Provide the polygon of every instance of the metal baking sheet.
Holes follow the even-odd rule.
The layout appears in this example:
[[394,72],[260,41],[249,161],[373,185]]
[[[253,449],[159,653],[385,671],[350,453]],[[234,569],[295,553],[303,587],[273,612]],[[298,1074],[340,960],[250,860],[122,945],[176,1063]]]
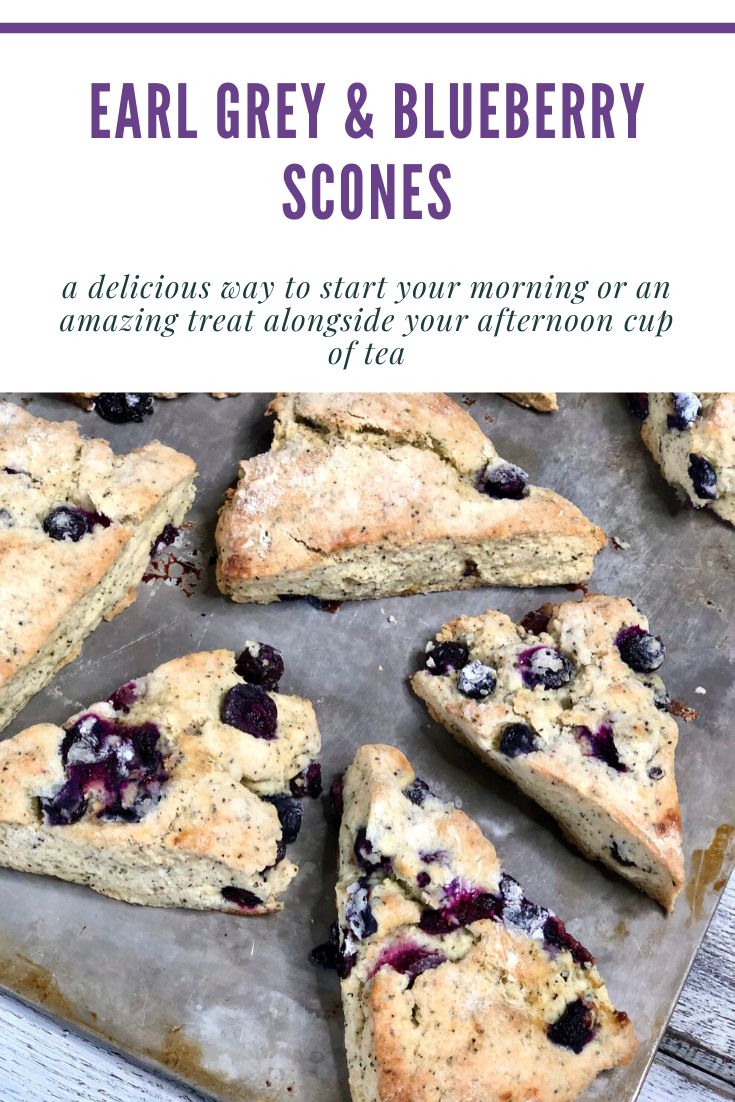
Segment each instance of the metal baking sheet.
[[[732,865],[733,783],[732,779],[733,653],[735,532],[713,517],[679,509],[640,442],[638,426],[615,395],[562,395],[560,412],[544,417],[516,407],[496,395],[459,396],[505,457],[524,466],[536,481],[568,496],[621,543],[599,556],[591,588],[633,597],[669,646],[663,673],[671,695],[699,714],[681,728],[677,763],[689,881],[672,918],[667,918],[653,902],[585,860],[563,842],[550,819],[456,744],[427,714],[406,683],[428,638],[450,617],[495,606],[518,618],[548,598],[573,597],[563,591],[491,589],[346,604],[332,615],[300,601],[262,607],[236,605],[217,595],[210,558],[217,507],[236,474],[238,461],[269,446],[265,395],[251,394],[220,401],[199,394],[156,404],[155,414],[140,425],[114,426],[48,396],[11,396],[39,416],[75,419],[87,434],[108,436],[116,450],[127,450],[155,437],[194,456],[199,466],[198,494],[181,547],[158,564],[161,577],[141,586],[136,604],[87,640],[81,657],[66,667],[11,725],[9,735],[38,720],[61,722],[78,708],[104,697],[119,684],[183,653],[222,646],[238,650],[244,638],[269,641],[282,649],[287,664],[283,688],[312,698],[321,724],[325,779],[344,768],[358,745],[369,740],[394,743],[438,792],[459,802],[496,844],[506,867],[532,898],[556,910],[596,956],[614,1001],[630,1013],[642,1043],[631,1067],[600,1078],[584,1097],[628,1102],[635,1097]],[[318,971],[306,961],[309,949],[324,938],[333,915],[335,840],[317,803],[307,802],[303,831],[292,852],[302,868],[278,916],[255,919],[180,910],[136,908],[56,880],[0,870],[0,985],[145,1062],[162,1068],[219,1099],[297,1099],[301,1102],[347,1102],[348,1094],[338,984],[334,975]]]

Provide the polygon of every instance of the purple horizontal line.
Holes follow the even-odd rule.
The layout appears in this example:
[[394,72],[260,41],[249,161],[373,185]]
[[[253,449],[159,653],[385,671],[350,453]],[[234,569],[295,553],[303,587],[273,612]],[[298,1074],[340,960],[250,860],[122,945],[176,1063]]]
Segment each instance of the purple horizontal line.
[[566,23],[521,23],[455,22],[433,23],[409,22],[379,23],[299,23],[295,22],[273,23],[213,23],[209,22],[191,23],[136,23],[132,22],[120,23],[0,23],[0,34],[302,34],[580,34],[735,34],[735,23],[713,22],[670,23],[666,22]]

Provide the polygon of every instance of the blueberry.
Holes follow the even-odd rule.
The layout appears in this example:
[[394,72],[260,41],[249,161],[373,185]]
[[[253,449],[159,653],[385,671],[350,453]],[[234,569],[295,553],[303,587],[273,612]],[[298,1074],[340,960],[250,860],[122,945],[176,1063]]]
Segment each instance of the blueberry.
[[416,806],[423,806],[427,795],[433,796],[434,794],[426,783],[421,779],[416,777],[402,790],[405,797]]
[[354,854],[357,864],[365,871],[371,873],[381,870],[389,870],[392,863],[390,857],[376,855],[372,844],[367,837],[366,827],[360,827],[356,833],[354,845]]
[[471,699],[480,700],[484,699],[494,691],[497,681],[495,670],[477,660],[469,663],[461,669],[456,687],[461,694]]
[[431,878],[430,874],[426,871],[422,871],[417,874],[416,881],[419,888],[423,889],[427,887],[431,882]]
[[102,418],[110,423],[119,424],[131,422],[141,423],[144,416],[152,414],[153,410],[153,396],[149,393],[105,393],[97,396],[94,400],[94,407],[96,411]]
[[162,530],[152,544],[150,550],[150,557],[154,557],[158,553],[165,547],[174,543],[178,536],[178,529],[168,523]]
[[408,988],[412,987],[413,983],[418,976],[428,970],[433,969],[444,963],[447,959],[444,954],[436,950],[432,950],[412,942],[408,942],[401,944],[396,944],[388,947],[382,951],[368,978],[372,977],[382,967],[388,966],[401,974],[409,976]]
[[228,690],[221,707],[221,718],[223,722],[255,737],[270,740],[275,739],[278,719],[276,705],[263,689],[255,685],[239,684]]
[[249,911],[263,906],[263,901],[257,895],[246,889],[238,888],[234,886],[227,886],[221,889],[221,894],[226,901],[236,904],[243,911]]
[[5,527],[12,527],[13,525],[12,515],[8,509],[4,507],[0,507],[0,526]]
[[487,919],[500,922],[503,914],[504,903],[501,897],[478,888],[468,887],[459,880],[454,880],[445,888],[444,895],[447,904],[439,909],[427,908],[421,915],[419,926],[424,932],[434,935],[445,934],[476,921]]
[[318,798],[322,792],[322,783],[321,766],[318,761],[312,761],[306,769],[290,780],[289,785],[292,795],[299,798],[307,796],[314,799]]
[[673,393],[674,414],[667,414],[667,424],[670,429],[684,431],[695,422],[701,411],[701,402],[694,393]]
[[441,850],[427,852],[425,851],[419,851],[419,856],[422,862],[429,864],[435,863],[442,864],[447,864],[447,855],[445,851]]
[[292,797],[284,795],[269,795],[262,797],[265,801],[272,804],[276,810],[282,830],[282,839],[285,844],[290,844],[295,841],[299,833],[302,821],[303,811],[302,806]]
[[645,421],[649,414],[649,401],[647,393],[630,393],[625,396],[626,405],[629,411],[641,421]]
[[246,681],[272,691],[276,691],[280,680],[284,672],[284,665],[281,652],[275,648],[265,643],[246,643],[245,648],[236,660],[235,671]]
[[624,857],[617,844],[614,840],[610,847],[610,853],[615,862],[624,867],[637,867],[635,862]]
[[689,456],[688,472],[696,494],[700,499],[714,500],[718,497],[717,486],[717,477],[715,469],[709,461],[703,457],[692,452]]
[[333,780],[327,797],[325,810],[328,819],[337,826],[341,821],[344,809],[343,800],[343,791],[344,779],[342,773]]
[[499,751],[509,758],[514,758],[540,750],[537,733],[528,725],[523,723],[514,723],[506,726],[503,730],[499,745]]
[[547,950],[560,952],[568,951],[576,963],[581,965],[595,962],[592,954],[566,930],[564,923],[556,915],[550,914],[543,925],[543,935],[544,945]]
[[551,616],[551,606],[547,604],[540,607],[527,613],[520,622],[522,627],[531,634],[538,635],[547,630]]
[[465,644],[457,642],[443,642],[433,647],[425,659],[425,667],[433,675],[445,675],[454,670],[460,670],[468,663],[469,651]]
[[108,699],[108,701],[115,711],[122,712],[127,714],[133,705],[140,696],[139,682],[136,680],[131,680],[118,688]]
[[368,877],[362,877],[357,881],[351,884],[347,891],[348,897],[345,907],[345,918],[351,931],[358,940],[362,940],[378,931],[378,926],[370,906],[370,889]]
[[43,522],[43,528],[47,535],[56,540],[77,542],[94,529],[98,524],[107,528],[111,522],[101,514],[92,513],[77,507],[65,506],[59,506],[50,512]]
[[653,766],[648,769],[648,777],[652,780],[656,781],[661,779],[664,775],[664,770],[659,766]]
[[516,664],[521,674],[523,684],[528,688],[533,688],[537,686],[555,690],[560,688],[569,682],[574,671],[574,667],[569,659],[557,649],[549,646],[539,645],[527,649],[519,654]]
[[547,1027],[547,1035],[554,1044],[570,1049],[576,1054],[580,1054],[588,1043],[592,1041],[597,1031],[594,1009],[580,998],[568,1005],[558,1020]]
[[164,782],[168,779],[163,756],[159,746],[160,732],[153,723],[129,726],[90,714],[81,717],[66,733],[61,743],[60,754],[66,777],[65,783],[51,796],[40,798],[39,805],[45,822],[49,825],[63,825],[77,821],[87,812],[90,800],[94,800],[98,817],[106,820],[137,822],[154,807],[161,797]]
[[496,499],[509,499],[518,500],[526,496],[529,476],[523,469],[513,464],[503,463],[495,466],[488,465],[476,476],[475,487],[478,491]]
[[309,959],[311,963],[328,970],[337,970],[340,959],[340,936],[338,924],[334,921],[330,928],[328,940],[324,943],[313,948],[309,954]]
[[597,758],[616,771],[622,773],[628,772],[628,767],[621,761],[614,740],[612,723],[603,723],[595,733],[585,726],[576,726],[575,731],[576,737],[587,747],[586,756]]
[[664,644],[659,637],[655,637],[636,625],[619,630],[615,638],[615,643],[624,662],[637,673],[649,673],[658,669],[664,661],[666,653]]

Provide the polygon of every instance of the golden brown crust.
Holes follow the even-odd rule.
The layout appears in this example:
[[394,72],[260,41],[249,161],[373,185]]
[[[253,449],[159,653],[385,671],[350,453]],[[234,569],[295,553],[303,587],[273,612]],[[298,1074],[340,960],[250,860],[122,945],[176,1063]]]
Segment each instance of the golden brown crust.
[[[370,596],[444,588],[462,588],[502,581],[517,584],[574,580],[590,573],[592,557],[605,543],[605,535],[566,500],[550,490],[533,487],[523,500],[496,500],[478,492],[473,482],[478,471],[501,461],[473,418],[444,395],[359,394],[355,395],[282,395],[270,405],[278,417],[273,450],[242,463],[239,487],[225,502],[217,529],[218,585],[237,600],[272,600],[280,592],[310,592],[309,577],[325,578],[336,588],[323,596]],[[529,561],[515,561],[520,551]]]
[[[620,630],[634,625],[647,632],[647,620],[627,599],[593,594],[584,599],[545,607],[549,625],[538,635],[524,629],[493,609],[477,617],[461,617],[444,626],[437,636],[437,641],[460,640],[468,645],[470,658],[497,669],[497,688],[484,700],[472,700],[457,691],[457,675],[435,676],[425,669],[412,676],[412,686],[435,718],[494,769],[508,777],[557,818],[566,836],[588,857],[599,860],[671,909],[684,882],[681,825],[673,759],[679,732],[674,719],[654,703],[665,692],[658,676],[636,674],[624,663],[614,641]],[[569,684],[558,689],[524,688],[516,663],[521,653],[538,644],[557,648],[573,662],[574,672]],[[527,723],[542,741],[535,751],[511,759],[498,749],[502,732],[509,723]],[[582,728],[593,732],[610,723],[622,771],[589,754],[588,743],[577,735]]]
[[552,412],[558,409],[557,396],[555,392],[521,392],[515,393],[503,392],[503,396],[517,404],[534,410],[538,412]]
[[[554,948],[524,926],[529,909],[514,910],[513,895],[522,889],[503,874],[493,846],[466,815],[426,791],[418,804],[404,793],[416,778],[406,758],[393,747],[361,746],[344,778],[345,809],[340,835],[340,878],[337,896],[345,959],[351,962],[342,983],[348,1064],[353,1102],[523,1102],[572,1102],[600,1071],[628,1063],[636,1050],[635,1034],[625,1014],[615,1010],[595,966]],[[478,918],[445,933],[429,933],[418,923],[426,908],[441,908],[460,884],[467,891],[481,890],[505,901],[496,920]],[[583,999],[595,1023],[591,1034],[577,1052],[554,1041],[549,1031],[570,1005]],[[405,947],[434,957],[424,970],[413,976],[390,964]],[[358,852],[377,864],[372,874],[355,862]],[[416,861],[425,877],[417,881]]]

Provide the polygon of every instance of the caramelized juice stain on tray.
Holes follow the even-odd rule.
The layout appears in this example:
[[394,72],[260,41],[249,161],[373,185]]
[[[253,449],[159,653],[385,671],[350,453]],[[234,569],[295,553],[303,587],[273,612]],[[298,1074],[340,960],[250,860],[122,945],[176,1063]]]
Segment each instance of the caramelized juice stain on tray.
[[727,881],[727,877],[719,878],[735,835],[735,825],[726,823],[719,825],[710,844],[706,849],[695,850],[692,855],[691,869],[686,888],[686,896],[693,918],[700,919],[703,914],[703,904],[706,891],[711,885],[714,891],[722,891]]

